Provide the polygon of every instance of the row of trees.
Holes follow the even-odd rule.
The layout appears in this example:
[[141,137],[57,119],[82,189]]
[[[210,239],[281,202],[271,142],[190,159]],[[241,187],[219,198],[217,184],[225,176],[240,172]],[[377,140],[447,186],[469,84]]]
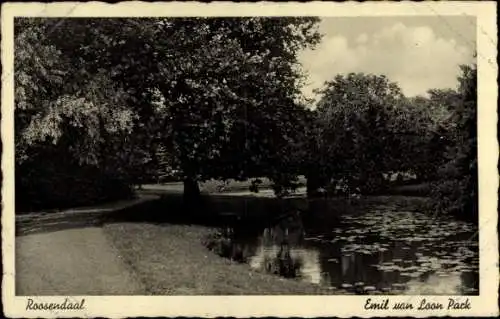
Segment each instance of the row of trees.
[[[398,86],[384,76],[357,74],[338,76],[326,83],[316,109],[312,110],[310,102],[301,97],[300,89],[305,77],[296,56],[301,50],[314,47],[321,39],[317,29],[317,18],[274,18],[79,19],[15,19],[16,185],[18,205],[29,203],[28,207],[72,205],[132,195],[129,185],[162,175],[174,175],[185,182],[185,196],[199,196],[198,182],[205,180],[234,178],[240,180],[269,177],[279,195],[294,187],[297,175],[306,175],[310,191],[341,180],[352,188],[358,187],[364,192],[374,192],[383,185],[383,173],[411,171],[424,181],[439,176],[453,185],[458,179],[466,192],[469,186],[458,172],[453,178],[444,176],[475,156],[474,134],[465,133],[475,121],[474,68],[464,68],[460,88],[455,91],[432,90],[427,98],[405,98]],[[436,184],[436,191],[445,192],[445,188]],[[461,146],[464,140],[470,141],[468,148]],[[435,174],[441,166],[447,173]]]
[[[77,166],[95,170],[98,176],[125,185],[131,184],[160,163],[169,165],[169,170],[178,172],[185,183],[186,194],[196,196],[198,192],[197,183],[208,178],[224,179],[231,178],[244,179],[255,176],[268,176],[279,184],[283,177],[281,168],[289,166],[287,157],[296,131],[303,108],[296,103],[302,78],[296,54],[304,48],[314,46],[320,39],[315,18],[215,18],[211,19],[179,18],[175,19],[21,19],[15,20],[16,54],[15,58],[16,104],[16,152],[20,192],[28,197],[41,197],[40,188],[47,189],[41,201],[60,193],[55,202],[65,198],[84,197],[76,191],[68,192],[65,183],[75,185],[71,174]],[[62,162],[68,166],[65,182],[51,181],[60,177]],[[38,186],[30,176],[46,171],[48,175],[37,179]],[[61,189],[49,191],[45,184],[61,185]],[[107,194],[100,185],[96,185],[97,194]],[[125,193],[123,188],[111,187],[119,190],[117,195]]]
[[430,185],[429,194],[432,199],[432,205],[435,210],[454,213],[477,222],[478,206],[477,197],[478,193],[477,142],[477,70],[475,66],[462,65],[460,69],[457,89],[430,90],[427,97],[406,98],[397,85],[383,76],[352,74],[345,76],[338,76],[325,84],[316,113],[315,130],[309,149],[317,149],[309,159],[309,173],[319,177],[318,181],[323,184],[327,183],[331,180],[344,180],[350,188],[357,188],[366,193],[381,191],[387,183],[384,174],[403,172],[410,173],[416,177],[416,182],[424,182]]

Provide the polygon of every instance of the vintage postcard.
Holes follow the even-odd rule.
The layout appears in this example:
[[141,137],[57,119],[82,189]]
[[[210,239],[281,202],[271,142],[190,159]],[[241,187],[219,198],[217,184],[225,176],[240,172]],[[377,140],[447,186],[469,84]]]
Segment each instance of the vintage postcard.
[[497,124],[497,49],[496,2],[232,3],[228,2],[18,3],[2,3],[2,260],[3,266],[2,299],[6,316],[19,318],[175,316],[202,317],[273,317],[498,316],[499,258],[497,226],[498,157]]

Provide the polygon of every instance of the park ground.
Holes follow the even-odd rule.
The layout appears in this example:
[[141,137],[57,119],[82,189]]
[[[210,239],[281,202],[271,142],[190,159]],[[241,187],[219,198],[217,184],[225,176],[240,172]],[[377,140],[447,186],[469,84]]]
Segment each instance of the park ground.
[[[101,207],[65,211],[55,214],[24,214],[17,217],[17,223],[21,220],[36,231],[22,231],[16,239],[16,295],[161,295],[280,294],[326,294],[334,292],[317,286],[296,280],[291,280],[253,270],[246,264],[241,264],[218,256],[207,249],[202,243],[207,235],[214,232],[215,228],[198,225],[174,224],[137,219],[132,221],[126,219],[109,222],[97,226],[92,224],[75,227],[62,226],[58,228],[56,224],[66,224],[68,219],[74,221],[87,214],[97,215],[113,211],[113,204],[108,204]],[[181,185],[172,184],[167,186],[151,185],[143,187],[143,197],[148,201],[151,194],[172,193],[181,191]],[[147,205],[140,209],[132,209],[133,214],[146,215],[150,212]],[[214,185],[210,184],[202,185],[202,191],[212,194]],[[245,187],[238,184],[232,190],[232,196],[241,193]],[[39,222],[51,215],[60,216],[50,221]],[[115,205],[127,206],[127,202],[120,202]]]
[[98,227],[80,228],[21,236],[16,239],[16,295],[153,295],[274,294],[312,294],[327,293],[314,286],[298,281],[288,280],[251,270],[248,265],[234,263],[229,260],[221,258],[207,250],[202,244],[203,236],[213,230],[208,227],[181,225],[157,225],[145,223],[117,223]]
[[[60,212],[58,219],[63,221],[49,221],[53,230],[41,229],[38,224],[35,232],[26,231],[16,238],[16,295],[198,295],[279,294],[325,294],[329,291],[304,282],[289,280],[253,270],[246,264],[240,264],[220,257],[208,250],[203,244],[204,238],[216,229],[208,226],[144,222],[120,222],[106,223],[100,226],[88,226],[57,229],[54,224],[65,223],[64,212]],[[172,192],[178,186],[165,187],[162,191]],[[28,216],[23,214],[22,219],[37,219],[36,214]],[[87,210],[95,215],[99,210],[99,206]],[[78,214],[85,214],[85,209],[81,209]],[[110,205],[106,205],[106,211],[110,211]],[[74,210],[67,214],[75,214]]]

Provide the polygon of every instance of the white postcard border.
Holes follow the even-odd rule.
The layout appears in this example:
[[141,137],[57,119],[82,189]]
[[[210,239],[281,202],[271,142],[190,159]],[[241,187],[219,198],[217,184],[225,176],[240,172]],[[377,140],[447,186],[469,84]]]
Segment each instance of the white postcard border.
[[[496,135],[497,112],[496,105],[498,92],[496,83],[498,68],[496,63],[497,49],[496,3],[492,2],[419,2],[311,3],[233,3],[229,2],[197,3],[170,2],[165,3],[126,2],[115,4],[108,4],[95,2],[35,3],[2,3],[2,142],[3,146],[2,159],[3,186],[2,235],[3,267],[2,297],[5,315],[9,317],[83,317],[182,316],[210,317],[219,316],[244,317],[254,316],[303,317],[333,316],[338,317],[409,316],[419,317],[434,316],[498,316],[499,257],[497,228],[498,146]],[[264,16],[404,16],[433,15],[469,15],[477,17],[478,83],[478,125],[480,234],[479,238],[480,258],[480,295],[469,297],[472,306],[471,310],[439,311],[384,311],[364,310],[366,296],[161,296],[72,296],[73,301],[85,298],[86,309],[81,311],[52,312],[48,311],[26,311],[27,297],[14,297],[15,278],[14,257],[15,248],[14,225],[14,173],[13,108],[14,104],[13,83],[13,18],[17,16],[71,17],[96,16],[106,17],[141,16],[255,16]],[[423,298],[447,304],[449,296],[390,296],[393,302],[411,301],[417,303]],[[37,302],[61,302],[68,296],[34,297]]]

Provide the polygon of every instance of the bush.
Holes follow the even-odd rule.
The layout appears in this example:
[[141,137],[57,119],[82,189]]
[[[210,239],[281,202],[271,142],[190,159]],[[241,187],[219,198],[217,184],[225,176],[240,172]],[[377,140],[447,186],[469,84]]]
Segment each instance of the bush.
[[473,222],[478,222],[478,209],[477,174],[471,173],[473,174],[464,174],[463,176],[436,182],[432,184],[432,195],[435,209],[441,212],[451,214]]
[[133,197],[133,191],[126,180],[104,173],[93,167],[79,165],[63,159],[59,160],[45,157],[36,157],[20,165],[16,165],[15,190],[16,198],[15,197],[16,212],[26,212],[45,209],[60,209],[73,207],[94,205],[109,201],[129,198]]

